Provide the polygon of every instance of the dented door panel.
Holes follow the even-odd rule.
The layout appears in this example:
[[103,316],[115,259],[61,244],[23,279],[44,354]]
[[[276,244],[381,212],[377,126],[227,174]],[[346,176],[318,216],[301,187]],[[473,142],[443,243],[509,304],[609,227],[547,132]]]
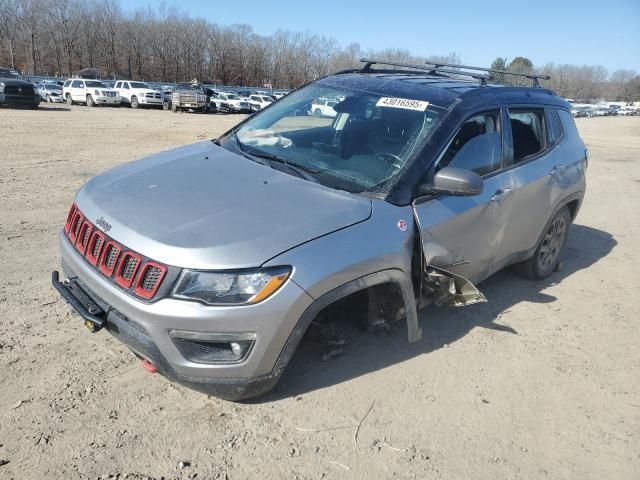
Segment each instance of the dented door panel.
[[468,279],[472,282],[478,282],[492,273],[492,267],[511,253],[504,250],[505,233],[510,218],[513,198],[511,194],[513,180],[508,171],[485,179],[483,193],[474,197],[465,197],[443,196],[414,204],[414,212],[421,237],[421,241],[425,265],[445,269]]

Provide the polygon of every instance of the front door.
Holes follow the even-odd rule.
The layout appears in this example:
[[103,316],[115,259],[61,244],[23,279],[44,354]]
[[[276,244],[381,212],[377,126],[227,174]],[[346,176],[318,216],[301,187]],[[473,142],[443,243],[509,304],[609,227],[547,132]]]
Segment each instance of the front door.
[[461,197],[441,195],[434,198],[427,197],[414,202],[414,211],[420,230],[425,264],[457,274],[473,282],[481,281],[495,271],[494,267],[502,261],[505,254],[503,247],[506,229],[510,219],[513,199],[513,178],[509,171],[504,171],[503,132],[500,110],[496,109],[474,115],[465,121],[438,161],[436,171],[446,166],[469,169],[483,176],[484,182],[483,193],[472,197]]

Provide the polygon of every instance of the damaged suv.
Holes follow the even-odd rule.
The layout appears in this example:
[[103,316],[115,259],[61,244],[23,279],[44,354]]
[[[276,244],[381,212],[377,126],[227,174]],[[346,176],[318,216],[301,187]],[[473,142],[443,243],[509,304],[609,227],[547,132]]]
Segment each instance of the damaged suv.
[[[559,264],[559,256],[584,195],[587,153],[565,100],[538,85],[538,77],[531,76],[533,87],[507,87],[491,85],[487,76],[467,67],[463,70],[445,66],[411,66],[368,61],[363,69],[346,71],[312,82],[245,120],[219,138],[186,146],[113,168],[87,182],[77,194],[59,237],[65,281],[54,270],[52,284],[82,317],[90,331],[105,329],[129,346],[149,371],[158,371],[173,381],[234,401],[266,393],[276,384],[312,321],[353,294],[368,297],[367,310],[371,326],[406,321],[410,343],[421,339],[417,310],[430,304],[459,306],[486,301],[476,284],[507,265],[535,280],[549,276]],[[300,116],[316,98],[337,98],[334,117]]]

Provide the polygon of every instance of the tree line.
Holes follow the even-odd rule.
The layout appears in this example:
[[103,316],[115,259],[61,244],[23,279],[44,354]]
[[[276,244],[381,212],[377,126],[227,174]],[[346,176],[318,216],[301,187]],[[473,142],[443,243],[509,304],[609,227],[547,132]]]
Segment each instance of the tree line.
[[[341,70],[360,66],[360,58],[368,56],[390,61],[422,64],[426,61],[446,63],[460,63],[460,56],[454,53],[425,57],[413,55],[407,50],[390,49],[379,51],[364,50],[358,43],[341,46],[334,38],[316,33],[279,30],[271,35],[259,35],[248,25],[219,25],[187,14],[174,7],[145,8],[130,12],[123,9],[119,0],[0,0],[0,66],[8,66],[25,74],[67,77],[87,67],[99,69],[106,77],[165,82],[199,80],[208,83],[256,86],[271,85],[275,88],[293,88],[319,77]],[[507,70],[550,74],[553,78],[545,84],[565,97],[581,100],[592,100],[604,96],[628,101],[638,100],[640,77],[632,71],[620,70],[610,76],[603,66],[545,65],[537,68],[526,58],[518,57],[507,63],[507,59],[497,58],[492,66]],[[496,81],[520,83],[521,79],[497,75]]]

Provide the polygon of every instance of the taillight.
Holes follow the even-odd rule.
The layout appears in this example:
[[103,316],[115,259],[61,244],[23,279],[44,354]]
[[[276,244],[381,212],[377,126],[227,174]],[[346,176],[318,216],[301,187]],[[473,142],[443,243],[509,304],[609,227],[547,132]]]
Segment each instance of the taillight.
[[167,270],[166,266],[150,261],[145,264],[138,276],[135,286],[135,294],[143,298],[148,299],[152,298],[157,292],[166,274]]
[[113,241],[109,241],[105,246],[101,255],[99,264],[99,268],[102,273],[109,277],[111,277],[115,268],[117,264],[118,259],[122,249],[121,249],[120,245]]
[[124,288],[128,288],[130,287],[141,264],[141,257],[131,251],[127,251],[122,255],[116,271],[115,279],[118,284]]

